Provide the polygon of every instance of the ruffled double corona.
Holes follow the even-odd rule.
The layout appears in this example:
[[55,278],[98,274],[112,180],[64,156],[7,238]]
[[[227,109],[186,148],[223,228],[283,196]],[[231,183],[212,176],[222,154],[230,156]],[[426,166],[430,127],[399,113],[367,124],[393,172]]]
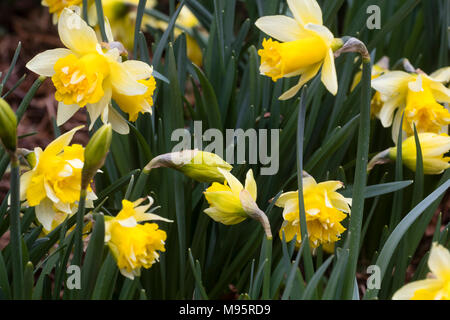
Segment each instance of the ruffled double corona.
[[[346,198],[335,191],[344,185],[339,181],[329,181],[318,183],[311,177],[305,177],[303,180],[303,192],[307,229],[311,248],[316,248],[320,245],[329,246],[339,240],[340,236],[345,230],[341,223],[347,216],[350,212],[351,199]],[[283,232],[286,241],[290,242],[296,235],[297,247],[301,242],[300,223],[298,197],[298,191],[283,193],[276,202],[276,206],[283,208],[283,215],[284,221],[280,231],[280,238],[283,239]]]
[[146,213],[153,203],[153,199],[149,197],[149,203],[145,205],[141,205],[146,199],[142,198],[134,202],[126,200],[122,200],[122,209],[116,217],[105,216],[105,240],[113,256],[122,275],[132,280],[136,276],[140,276],[141,268],[149,268],[155,263],[159,261],[160,252],[164,252],[165,248],[166,232],[160,229],[156,223],[147,223],[145,222],[160,220],[158,221],[172,222],[172,221],[151,213]]

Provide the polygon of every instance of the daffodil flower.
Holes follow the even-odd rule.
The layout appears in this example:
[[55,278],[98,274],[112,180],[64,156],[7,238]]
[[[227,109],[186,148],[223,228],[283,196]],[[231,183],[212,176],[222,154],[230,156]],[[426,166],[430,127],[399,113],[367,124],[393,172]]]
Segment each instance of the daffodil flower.
[[257,187],[251,168],[247,173],[244,187],[239,180],[228,171],[218,168],[218,169],[225,178],[224,184],[214,182],[204,193],[206,199],[210,207],[203,211],[216,221],[226,225],[232,225],[237,224],[245,220],[249,217],[260,221],[265,231],[268,238],[272,238],[269,221],[266,216],[256,205],[257,195]]
[[174,222],[151,213],[146,213],[153,203],[153,199],[148,197],[149,203],[145,205],[140,205],[147,199],[141,198],[134,202],[126,200],[122,200],[122,209],[116,217],[105,216],[105,241],[117,263],[119,269],[122,275],[132,280],[136,276],[140,276],[141,268],[150,268],[155,262],[159,261],[159,252],[165,252],[166,231],[160,230],[156,223],[144,223],[151,221],[157,221]]
[[[61,40],[66,47],[46,51],[37,55],[27,64],[27,68],[40,75],[51,77],[56,90],[55,97],[58,101],[57,124],[60,125],[64,123],[77,111],[85,106],[90,114],[91,128],[100,115],[103,122],[112,124],[114,130],[125,135],[129,131],[127,123],[122,117],[110,104],[112,98],[117,97],[120,102],[119,107],[130,114],[133,120],[138,112],[150,112],[149,97],[154,89],[154,83],[145,81],[152,76],[152,68],[144,62],[133,60],[122,62],[119,49],[115,46],[106,44],[102,45],[98,42],[95,31],[73,10],[64,8],[60,16],[58,24],[58,32]],[[109,44],[113,41],[111,31],[107,22],[106,25]],[[122,97],[128,96],[129,100]]]
[[[186,45],[187,55],[190,60],[198,66],[202,66],[203,60],[203,54],[202,50],[197,42],[193,36],[184,31],[189,30],[187,31],[191,30],[195,28],[199,29],[200,25],[198,20],[195,15],[191,12],[187,6],[183,6],[179,13],[174,30],[174,35],[176,39],[179,36],[184,32],[186,36]],[[143,24],[148,25],[156,29],[166,30],[169,24],[165,21],[160,20],[146,14],[143,18]]]
[[[413,127],[415,123],[418,132],[432,132],[436,133],[447,132],[447,127],[450,122],[450,114],[446,108],[439,103],[450,103],[450,90],[443,85],[450,80],[450,66],[439,70],[429,76],[419,70],[419,73],[410,73],[402,71],[390,71],[372,81],[372,86],[381,96],[382,106],[378,116],[383,126],[388,127],[392,125],[392,137],[394,142],[397,142],[398,133],[401,126],[408,136],[413,134]],[[404,112],[404,122],[401,124],[401,119]]]
[[433,242],[428,262],[428,266],[431,272],[426,280],[415,281],[408,284],[399,289],[392,297],[393,300],[450,300],[450,251],[441,245]]
[[[377,62],[377,63],[373,65],[371,72],[371,79],[373,80],[377,78],[383,74],[389,71],[389,57],[384,57]],[[378,117],[381,109],[383,105],[380,92],[376,91],[371,100],[371,115],[373,118]],[[362,75],[362,71],[360,71],[355,74],[350,90],[353,91],[361,80]]]
[[[74,135],[82,126],[73,129],[57,138],[46,147],[44,151],[38,147],[34,149],[34,161],[32,170],[26,172],[21,176],[20,183],[20,196],[22,200],[26,200],[26,204],[35,208],[37,220],[41,223],[45,231],[50,231],[62,221],[66,216],[74,214],[77,210],[81,187],[81,175],[84,162],[84,148],[77,144],[69,145]],[[86,207],[93,207],[93,200],[98,199],[89,186],[86,201]]]
[[260,70],[261,74],[271,77],[274,82],[283,77],[292,77],[300,75],[299,83],[287,91],[279,98],[283,101],[294,96],[302,86],[316,75],[322,67],[321,80],[329,92],[336,96],[338,85],[333,52],[342,45],[342,40],[334,38],[333,34],[323,24],[321,8],[315,0],[288,0],[287,2],[294,18],[280,15],[260,17],[255,23],[258,28],[276,40],[264,39],[263,48],[257,52],[261,57],[261,63]]
[[[311,247],[316,249],[319,245],[323,245],[329,248],[332,244],[340,239],[340,235],[346,230],[341,223],[346,217],[346,213],[350,213],[351,199],[347,198],[335,191],[344,185],[339,181],[329,181],[318,183],[311,176],[303,178],[303,193],[308,234]],[[283,216],[284,220],[279,234],[281,239],[284,237],[287,242],[291,241],[296,235],[296,245],[299,246],[301,242],[300,223],[298,200],[298,191],[283,193],[278,199],[275,205],[283,208]]]
[[[419,141],[422,153],[424,174],[439,174],[450,167],[449,160],[450,162],[450,157],[443,156],[450,151],[450,137],[446,134],[422,133],[418,135]],[[416,148],[415,137],[411,136],[402,142],[402,159],[404,164],[409,168],[414,171],[416,170]],[[394,160],[396,159],[397,151],[397,147],[389,149],[389,157]]]
[[82,4],[82,0],[41,0],[41,4],[49,8],[49,13],[52,14],[52,20],[54,24],[56,24],[60,15],[64,8],[68,8],[72,6],[80,6],[80,8]]

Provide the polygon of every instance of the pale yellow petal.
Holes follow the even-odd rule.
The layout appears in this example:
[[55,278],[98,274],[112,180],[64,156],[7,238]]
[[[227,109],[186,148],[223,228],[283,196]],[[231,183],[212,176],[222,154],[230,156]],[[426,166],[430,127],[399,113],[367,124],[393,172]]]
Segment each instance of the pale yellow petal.
[[53,208],[52,202],[48,199],[46,198],[40,202],[40,204],[35,207],[35,214],[37,219],[48,232],[52,229],[52,225],[55,214],[56,214]]
[[272,16],[267,16],[259,18],[254,24],[262,31],[271,37],[279,41],[284,42],[294,41],[301,38],[307,34],[303,28],[299,24],[296,20],[286,16],[280,15],[276,15]]
[[243,188],[241,182],[228,171],[221,169],[223,168],[218,168],[218,169],[220,172],[225,178],[233,193],[238,197],[240,192]]
[[324,61],[322,68],[321,78],[322,82],[330,93],[334,95],[336,95],[338,90],[338,84],[336,70],[334,60],[334,56],[332,50],[330,49],[327,54]]
[[141,61],[135,60],[128,60],[124,62],[123,63],[123,64],[127,70],[130,75],[132,76],[134,80],[140,80],[150,78],[153,72],[153,68],[146,63]]
[[287,2],[289,7],[297,21],[301,22],[304,26],[308,23],[312,23],[321,25],[323,24],[322,17],[322,13],[321,9],[316,0],[288,0]]
[[131,96],[140,95],[144,94],[147,90],[147,86],[138,82],[131,74],[123,63],[115,62],[110,62],[110,80],[114,90],[118,93]]
[[50,77],[55,74],[54,66],[57,60],[65,57],[71,53],[70,49],[62,48],[48,50],[38,54],[25,65],[30,70],[38,74],[43,76]]
[[450,279],[450,251],[443,246],[436,243],[433,243],[428,262],[428,265],[432,273],[440,279]]
[[293,97],[300,90],[302,86],[314,77],[318,72],[322,64],[321,62],[312,66],[305,71],[300,77],[298,84],[288,90],[282,94],[279,98],[281,100],[287,100]]
[[254,201],[258,200],[257,199],[257,185],[255,179],[254,179],[252,170],[250,169],[247,173],[245,183],[245,188],[250,194]]
[[318,35],[325,42],[327,46],[330,46],[334,38],[334,37],[330,30],[326,27],[325,26],[311,23],[309,23],[305,25],[305,29],[306,29]]
[[109,106],[108,109],[109,109],[107,122],[111,123],[112,127],[113,130],[120,134],[121,134],[125,135],[129,133],[129,128],[128,123],[113,107]]
[[215,208],[208,208],[204,210],[204,212],[217,222],[219,222],[226,225],[232,225],[237,224],[241,222],[246,219],[246,217],[232,213],[221,212]]
[[50,143],[45,149],[44,153],[50,155],[55,155],[62,151],[64,147],[69,145],[75,133],[79,130],[85,126],[81,125],[61,135]]
[[89,129],[90,131],[93,126],[95,122],[98,118],[108,106],[111,101],[112,94],[112,90],[110,86],[106,85],[103,89],[104,90],[104,94],[100,101],[96,103],[92,104],[87,104],[87,108],[89,115],[91,123]]
[[402,93],[406,93],[407,87],[409,81],[414,81],[415,77],[403,71],[392,71],[384,74],[375,79],[372,80],[371,84],[373,88],[381,93],[382,95],[390,97],[391,96],[397,96]]
[[80,109],[79,105],[67,105],[62,102],[59,102],[58,105],[56,122],[58,126],[60,126],[66,122],[68,120]]
[[58,24],[58,32],[61,40],[66,47],[79,55],[96,52],[98,43],[95,31],[90,27],[86,23],[80,16],[73,11],[67,8],[65,8],[61,13]]
[[414,295],[415,291],[421,289],[433,291],[442,286],[442,282],[436,279],[427,279],[425,280],[415,281],[407,284],[394,293],[393,297],[391,298],[394,300],[410,300]]

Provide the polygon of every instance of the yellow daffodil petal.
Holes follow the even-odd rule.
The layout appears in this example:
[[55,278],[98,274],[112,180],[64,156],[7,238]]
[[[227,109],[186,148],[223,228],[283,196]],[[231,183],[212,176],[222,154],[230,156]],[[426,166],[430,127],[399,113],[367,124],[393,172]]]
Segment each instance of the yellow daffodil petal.
[[321,66],[322,66],[322,62],[315,64],[304,71],[301,76],[298,83],[293,87],[288,90],[279,97],[280,100],[286,100],[291,98],[300,90],[302,86],[314,77],[319,71]]
[[450,82],[450,67],[445,67],[437,70],[431,74],[430,73],[430,78],[431,78],[436,81],[446,83],[446,82]]
[[322,68],[321,78],[322,82],[330,93],[334,95],[338,94],[337,93],[338,87],[337,76],[334,61],[334,56],[332,50],[330,49],[327,54],[324,61]]
[[114,90],[120,94],[129,95],[129,96],[145,94],[147,88],[145,85],[138,82],[133,77],[128,71],[127,67],[120,63],[116,62],[110,63],[111,69],[110,80]]
[[429,267],[431,272],[439,278],[441,279],[445,279],[450,282],[450,252],[444,246],[433,243],[428,262]]
[[38,74],[43,76],[50,77],[55,74],[54,64],[61,58],[63,58],[71,54],[71,50],[64,48],[59,48],[55,49],[48,50],[38,54],[31,60],[25,66],[30,70]]
[[102,119],[104,123],[108,123],[107,122],[111,123],[113,130],[120,134],[121,134],[125,135],[129,133],[129,127],[127,121],[121,116],[119,112],[114,109],[110,104],[106,109],[107,111],[108,109],[108,114],[107,119]]
[[250,194],[253,199],[253,201],[256,201],[257,197],[257,187],[255,179],[254,179],[252,170],[250,169],[247,173],[245,183],[245,188]]
[[288,5],[293,14],[297,21],[304,25],[308,23],[312,23],[316,24],[321,25],[323,24],[322,17],[322,13],[321,9],[316,0],[287,0]]
[[107,109],[112,97],[112,88],[108,86],[104,86],[104,94],[102,98],[96,103],[86,105],[89,115],[91,123],[89,129],[90,130],[91,130],[95,122],[105,109]]
[[78,126],[71,130],[61,135],[50,143],[46,148],[44,152],[45,152],[46,155],[55,155],[63,151],[64,147],[68,146],[76,132],[84,127],[84,125],[80,125],[82,126]]
[[406,93],[407,86],[410,81],[414,80],[413,76],[403,71],[390,71],[373,80],[371,84],[374,89],[378,91],[385,96],[396,96]]
[[258,19],[255,24],[259,29],[271,37],[279,41],[286,42],[297,40],[308,34],[299,24],[296,20],[286,16],[280,15],[276,15],[274,16],[265,16]]
[[238,215],[233,212],[230,213],[221,211],[215,207],[211,207],[204,210],[204,212],[214,220],[217,222],[227,225],[232,225],[237,224],[241,222],[247,218],[246,216],[242,215]]
[[58,23],[58,33],[63,44],[69,49],[79,55],[97,52],[98,41],[94,30],[90,27],[87,24],[79,15],[70,9],[65,8],[61,13]]
[[408,284],[399,289],[392,297],[393,300],[409,300],[413,298],[415,294],[418,290],[423,290],[431,292],[435,291],[442,286],[441,281],[434,279],[427,279],[425,280],[415,281]]
[[221,168],[218,168],[219,172],[225,177],[225,179],[229,185],[233,194],[238,197],[240,192],[243,188],[241,182],[228,171]]
[[75,104],[69,105],[64,104],[63,102],[59,102],[58,105],[56,122],[58,126],[60,126],[69,120],[80,108],[80,106]]
[[122,64],[127,70],[130,75],[136,80],[140,80],[149,78],[152,76],[153,68],[146,63],[136,60],[128,60],[122,63]]
[[46,199],[42,201],[41,200],[40,204],[35,207],[35,212],[37,220],[42,224],[43,228],[49,231],[52,229],[52,225],[55,214],[52,201]]

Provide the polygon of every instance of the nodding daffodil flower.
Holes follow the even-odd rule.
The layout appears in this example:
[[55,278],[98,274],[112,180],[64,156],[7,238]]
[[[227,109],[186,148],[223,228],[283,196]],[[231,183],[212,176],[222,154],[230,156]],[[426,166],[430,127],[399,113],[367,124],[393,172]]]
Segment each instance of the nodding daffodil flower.
[[67,8],[73,6],[81,6],[82,4],[82,0],[42,0],[41,4],[49,8],[49,13],[52,14],[52,19],[54,24],[56,24],[60,15],[64,8]]
[[[450,90],[443,85],[450,80],[450,66],[437,71],[429,76],[418,69],[418,73],[409,73],[402,71],[390,71],[372,81],[372,86],[376,91],[380,93],[383,104],[378,116],[384,127],[388,127],[392,125],[392,138],[396,143],[400,127],[409,135],[413,135],[413,126],[416,126],[418,132],[432,132],[436,133],[447,132],[447,127],[450,122],[450,114],[446,108],[439,103],[450,103]],[[403,125],[401,123],[401,118],[404,113]]]
[[[371,79],[373,80],[377,78],[383,74],[389,71],[389,57],[384,57],[377,62],[377,63],[373,65],[371,72]],[[371,103],[371,115],[373,118],[378,117],[381,109],[383,105],[380,92],[377,91],[372,98]],[[362,71],[360,71],[355,74],[350,90],[353,91],[361,80],[362,75]]]
[[[75,144],[69,146],[75,132],[79,130],[82,126],[73,129],[57,138],[46,147],[44,151],[38,147],[34,149],[34,156],[29,158],[35,158],[32,164],[33,169],[22,174],[20,181],[20,195],[22,200],[26,200],[29,206],[35,207],[36,216],[38,221],[43,225],[44,231],[51,231],[55,226],[55,222],[61,221],[61,215],[65,216],[74,214],[78,207],[78,202],[80,197],[81,183],[81,175],[84,162],[84,149],[81,145]],[[89,186],[86,199],[86,207],[93,207],[93,201],[97,198]]]
[[[102,3],[104,16],[108,18],[115,39],[124,45],[126,49],[131,50],[133,49],[134,36],[134,32],[136,20],[137,7],[139,3],[139,0],[102,0]],[[146,9],[150,9],[156,5],[156,0],[147,0],[146,5]],[[145,22],[147,15],[143,15],[143,22]],[[96,17],[94,17],[94,21],[96,21]]]
[[428,266],[431,272],[426,280],[415,281],[408,284],[399,289],[392,297],[393,300],[450,300],[450,251],[441,245],[436,243],[433,243],[428,261]]
[[[450,162],[450,157],[443,156],[450,151],[450,137],[446,134],[424,133],[420,133],[418,136],[422,153],[424,174],[432,175],[435,174],[439,174],[450,167],[449,160]],[[414,171],[416,170],[416,148],[415,137],[411,136],[402,142],[402,159],[404,164],[409,168]],[[389,149],[389,157],[395,161],[397,154],[397,148],[395,147]]]
[[[112,36],[108,22],[106,26],[109,43],[101,45],[98,41],[94,30],[73,10],[66,8],[61,13],[58,24],[58,32],[61,39],[66,48],[48,50],[35,56],[27,65],[28,69],[43,76],[51,77],[56,90],[55,97],[58,101],[57,124],[60,125],[64,123],[80,108],[86,107],[89,113],[92,127],[100,115],[103,122],[112,124],[114,130],[125,135],[130,131],[126,121],[111,105],[111,98],[118,98],[120,107],[134,119],[138,112],[149,112],[148,97],[154,90],[154,84],[146,80],[152,77],[153,68],[143,62],[134,60],[121,61],[120,51],[112,40]],[[127,96],[131,99],[126,99],[122,97]]]
[[259,221],[262,225],[268,238],[271,239],[272,237],[269,221],[264,213],[256,206],[257,192],[257,187],[251,168],[247,173],[244,187],[238,179],[229,172],[219,168],[218,170],[222,173],[225,178],[224,184],[214,182],[204,193],[206,199],[210,207],[203,211],[216,221],[226,225],[232,225],[240,223],[249,217]]
[[[339,240],[340,236],[345,230],[341,223],[346,217],[346,213],[350,213],[351,199],[346,198],[335,191],[344,185],[339,181],[328,181],[317,184],[313,177],[308,176],[303,178],[303,193],[307,228],[310,244],[312,248],[316,248],[320,245],[328,246]],[[301,243],[300,220],[299,214],[298,191],[283,193],[278,199],[275,205],[283,208],[283,215],[284,221],[279,234],[282,240],[284,232],[285,241],[290,242],[296,235],[297,247]]]
[[149,162],[144,169],[144,171],[148,172],[152,169],[162,167],[168,167],[179,171],[191,178],[200,182],[224,182],[224,176],[220,170],[231,171],[233,167],[217,155],[213,153],[196,150],[186,150],[178,152],[167,153],[156,157]]
[[295,95],[303,85],[315,76],[322,66],[321,80],[329,92],[335,95],[338,89],[338,85],[333,52],[343,45],[342,40],[334,38],[333,34],[323,25],[321,8],[315,0],[288,0],[287,2],[294,18],[280,15],[260,17],[255,23],[258,28],[276,40],[264,39],[263,48],[257,52],[261,57],[260,72],[276,81],[283,77],[291,77],[301,75],[298,84],[287,91],[279,98],[282,100],[289,99]]
[[[186,35],[186,44],[187,54],[188,58],[198,66],[202,66],[203,61],[203,55],[202,50],[197,42],[186,30],[196,29],[201,32],[204,31],[200,27],[200,23],[193,13],[191,12],[187,6],[183,6],[183,7],[180,11],[176,21],[176,25],[174,29],[174,34],[175,38],[179,37],[184,31]],[[143,19],[143,25],[148,25],[156,29],[166,30],[169,24],[165,21],[159,20],[153,17],[146,15]]]
[[146,205],[139,205],[147,199],[143,198],[133,202],[122,200],[122,209],[116,217],[105,216],[105,242],[108,245],[122,275],[132,280],[136,276],[140,276],[141,267],[146,268],[150,268],[155,262],[159,261],[159,252],[165,252],[166,231],[160,230],[156,223],[144,223],[157,220],[168,222],[172,221],[151,213],[146,213],[153,203],[153,199],[148,197],[149,203]]

